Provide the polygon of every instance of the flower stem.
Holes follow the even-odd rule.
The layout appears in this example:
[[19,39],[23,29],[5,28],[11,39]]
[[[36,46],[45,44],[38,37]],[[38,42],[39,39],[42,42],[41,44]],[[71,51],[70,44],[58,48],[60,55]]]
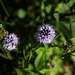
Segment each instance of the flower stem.
[[7,16],[10,17],[10,16],[8,12],[3,3],[2,0],[0,0],[2,6]]

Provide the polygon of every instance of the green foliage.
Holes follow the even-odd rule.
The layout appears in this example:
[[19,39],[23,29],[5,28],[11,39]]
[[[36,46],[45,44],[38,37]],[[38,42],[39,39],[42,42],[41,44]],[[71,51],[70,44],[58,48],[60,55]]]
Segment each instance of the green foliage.
[[3,26],[1,23],[0,25],[1,29]]
[[17,73],[17,75],[23,75],[23,73],[21,69],[15,69]]
[[[75,52],[75,0],[11,0],[0,0],[0,75],[70,75],[75,74],[74,72]],[[43,24],[49,24],[55,29],[56,35],[55,39],[53,40],[51,44],[43,44],[37,41],[37,35],[36,37],[37,30],[41,25],[45,25]],[[20,39],[19,42],[20,42],[18,46],[17,50],[14,50],[10,52],[4,49],[3,50],[2,43],[3,39],[8,32],[11,33],[13,32],[17,34]]]
[[47,5],[45,9],[47,13],[50,13],[51,12],[51,8],[52,8],[50,4],[48,5]]
[[26,15],[26,11],[21,8],[19,9],[17,14],[20,19],[23,19]]
[[58,13],[54,13],[54,16],[57,21],[58,23],[59,21],[59,14]]
[[73,38],[75,35],[75,15],[71,15],[73,16],[70,16],[70,21],[72,34]]

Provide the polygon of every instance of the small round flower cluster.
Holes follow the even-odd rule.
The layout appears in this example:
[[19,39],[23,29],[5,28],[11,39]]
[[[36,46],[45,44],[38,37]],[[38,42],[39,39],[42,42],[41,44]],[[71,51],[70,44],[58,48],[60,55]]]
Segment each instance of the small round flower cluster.
[[55,36],[55,30],[51,27],[49,25],[46,25],[42,26],[38,29],[37,34],[37,40],[41,42],[40,43],[46,44],[44,43],[48,44],[51,43]]
[[15,49],[17,49],[17,44],[18,46],[19,39],[16,34],[12,33],[11,32],[8,36],[7,34],[3,41],[2,44],[3,42],[3,48],[8,50],[11,51]]

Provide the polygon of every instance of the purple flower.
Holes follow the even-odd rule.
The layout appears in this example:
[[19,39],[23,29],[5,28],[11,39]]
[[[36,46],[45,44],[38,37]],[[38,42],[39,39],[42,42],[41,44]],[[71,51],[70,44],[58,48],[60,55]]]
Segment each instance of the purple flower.
[[48,44],[51,43],[55,36],[55,31],[52,27],[48,25],[43,25],[45,26],[42,26],[38,29],[37,34],[37,40],[41,42],[40,43],[46,44],[44,43]]
[[7,34],[3,41],[2,44],[3,42],[3,48],[9,50],[10,51],[16,49],[17,49],[17,44],[18,46],[19,39],[16,34],[12,33],[11,32],[8,36]]

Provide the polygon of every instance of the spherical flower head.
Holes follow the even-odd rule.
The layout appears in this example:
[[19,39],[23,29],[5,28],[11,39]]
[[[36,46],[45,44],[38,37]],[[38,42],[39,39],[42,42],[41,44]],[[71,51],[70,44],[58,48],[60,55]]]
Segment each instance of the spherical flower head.
[[11,51],[17,49],[17,46],[19,42],[19,39],[15,33],[10,33],[8,36],[7,34],[3,41],[2,44],[3,42],[3,48],[8,50]]
[[45,26],[42,26],[38,29],[37,34],[37,40],[41,42],[40,43],[46,44],[44,43],[49,44],[50,44],[54,38],[55,36],[55,31],[52,27],[48,25],[43,25]]

